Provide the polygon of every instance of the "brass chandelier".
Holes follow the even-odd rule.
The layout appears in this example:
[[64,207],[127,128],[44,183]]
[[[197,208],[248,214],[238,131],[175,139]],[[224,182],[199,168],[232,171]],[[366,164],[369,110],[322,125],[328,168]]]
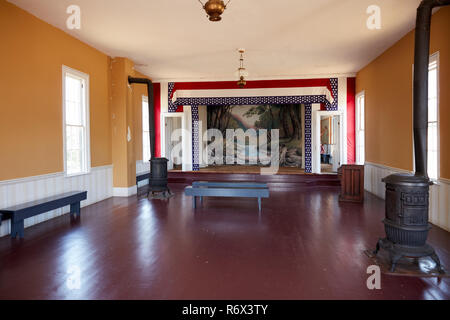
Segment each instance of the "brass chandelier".
[[203,5],[202,1],[198,0],[202,5],[203,9],[205,10],[210,21],[219,21],[221,20],[221,16],[224,11],[231,0],[230,0],[225,4],[223,0],[209,0],[204,4]]
[[243,55],[245,51],[245,49],[238,49],[238,51],[240,54],[240,60],[239,67],[236,73],[239,79],[237,83],[237,84],[240,88],[244,88],[244,87],[246,84],[245,76],[246,78],[248,75],[248,73],[245,67],[244,66],[244,57]]

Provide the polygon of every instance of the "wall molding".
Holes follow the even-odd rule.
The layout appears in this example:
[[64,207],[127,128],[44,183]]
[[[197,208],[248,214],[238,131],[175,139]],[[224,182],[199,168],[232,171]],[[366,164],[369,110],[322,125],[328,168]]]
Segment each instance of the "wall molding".
[[137,185],[133,185],[135,186],[127,187],[114,187],[113,190],[113,197],[128,197],[137,194]]
[[[400,173],[409,173],[413,174],[414,172],[415,171],[404,170],[406,169],[401,169],[384,165],[367,161],[366,160],[365,165],[368,165],[376,167],[387,170],[394,171]],[[442,178],[438,178],[437,182],[439,183],[450,184],[450,179]]]
[[95,171],[107,169],[113,169],[113,165],[111,164],[112,165],[108,165],[93,167],[92,166],[91,171]]
[[13,179],[7,180],[0,180],[0,186],[12,184],[23,183],[35,181],[44,179],[48,179],[58,177],[64,177],[64,172],[55,172],[57,173],[52,173],[40,175],[26,177]]
[[[47,174],[32,176],[20,178],[11,179],[7,180],[0,180],[0,186],[5,185],[11,184],[22,183],[30,182],[38,180],[47,179],[58,177],[61,177],[70,178],[74,176],[65,176],[65,172],[54,172],[56,173],[51,173]],[[113,166],[111,165],[106,165],[104,166],[92,167],[90,171],[95,171],[113,168]],[[87,175],[90,173],[86,173],[82,175]]]
[[383,169],[389,170],[391,171],[395,171],[401,173],[414,173],[414,171],[410,171],[405,169],[395,168],[397,167],[392,167],[380,164],[367,161],[365,161],[365,165],[369,165]]
[[[270,75],[252,76],[252,81],[267,80],[276,80],[309,79],[332,78],[346,77],[350,78],[352,77],[356,77],[357,73],[325,73],[323,74],[312,74],[290,75]],[[155,78],[153,82],[156,83],[181,82],[206,82],[229,81],[235,81],[235,78],[225,77],[200,77],[196,78],[187,77],[183,78]]]

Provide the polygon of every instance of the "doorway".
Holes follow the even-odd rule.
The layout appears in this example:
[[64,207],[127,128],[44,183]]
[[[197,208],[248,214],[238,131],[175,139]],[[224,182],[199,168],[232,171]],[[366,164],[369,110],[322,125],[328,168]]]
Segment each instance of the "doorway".
[[315,159],[316,159],[315,172],[325,174],[336,174],[341,164],[343,158],[342,137],[342,113],[337,111],[317,111],[316,120],[316,137],[314,140],[317,146]]
[[164,130],[162,130],[162,155],[169,160],[168,163],[168,170],[181,170],[182,168],[183,150],[182,146],[184,142],[183,127],[183,113],[164,113],[162,118],[163,126]]

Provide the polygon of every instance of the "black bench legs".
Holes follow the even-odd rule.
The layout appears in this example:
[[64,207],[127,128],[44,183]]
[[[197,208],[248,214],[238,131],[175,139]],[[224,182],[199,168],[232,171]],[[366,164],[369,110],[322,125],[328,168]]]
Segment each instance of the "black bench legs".
[[24,238],[24,220],[18,220],[14,219],[14,215],[11,220],[11,238],[15,239],[18,235],[19,237],[20,238]]
[[[13,216],[12,214],[11,221],[11,238],[15,239],[18,235],[19,238],[24,238],[24,219],[16,219],[14,214]],[[80,202],[76,202],[71,204],[70,205],[70,215],[71,219],[77,218],[81,217],[80,216],[81,209]]]
[[80,217],[80,202],[77,202],[70,205],[70,215],[72,218],[75,217]]
[[[196,205],[196,200],[197,196],[193,196],[193,207],[195,210],[197,206]],[[199,200],[200,200],[200,204],[203,205],[203,196],[198,196]]]

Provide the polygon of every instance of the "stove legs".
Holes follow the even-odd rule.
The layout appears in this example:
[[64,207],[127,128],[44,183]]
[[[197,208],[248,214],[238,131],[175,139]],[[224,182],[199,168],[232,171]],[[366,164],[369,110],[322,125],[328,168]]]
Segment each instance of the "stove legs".
[[441,264],[440,260],[437,254],[435,252],[429,257],[431,257],[433,261],[435,261],[437,268],[439,272],[440,273],[444,273],[444,271]]
[[391,266],[390,272],[395,272],[395,269],[398,262],[403,256],[402,254],[390,254]]
[[403,258],[415,258],[430,257],[436,264],[436,268],[439,273],[444,273],[440,260],[438,256],[432,247],[428,245],[421,247],[412,247],[402,246],[394,243],[385,238],[383,239],[379,239],[376,245],[376,249],[372,252],[377,255],[381,248],[388,252],[391,265],[390,272],[395,272],[396,267],[398,262]]
[[376,255],[377,255],[380,249],[380,243],[382,240],[383,239],[379,239],[376,245],[376,249],[372,252]]
[[164,190],[151,190],[149,186],[149,188],[147,194],[147,198],[152,199],[168,199],[174,195],[171,191],[169,187],[165,187],[167,188]]

